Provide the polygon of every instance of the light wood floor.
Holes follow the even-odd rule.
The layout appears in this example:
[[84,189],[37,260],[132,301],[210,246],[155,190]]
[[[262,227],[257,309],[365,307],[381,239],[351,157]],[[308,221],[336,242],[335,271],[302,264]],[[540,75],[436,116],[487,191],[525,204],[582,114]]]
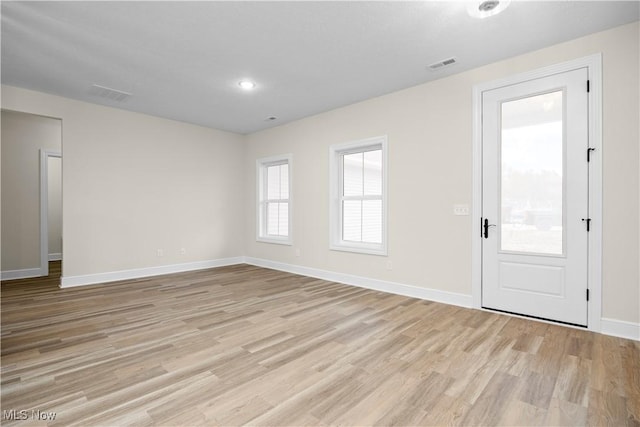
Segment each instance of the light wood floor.
[[[640,425],[640,343],[558,326],[387,294],[245,265],[81,288],[57,289],[56,268],[48,279],[14,281],[2,283],[2,410],[56,412],[52,425],[240,425],[283,426],[316,425]],[[33,425],[34,421],[4,421],[3,425]]]

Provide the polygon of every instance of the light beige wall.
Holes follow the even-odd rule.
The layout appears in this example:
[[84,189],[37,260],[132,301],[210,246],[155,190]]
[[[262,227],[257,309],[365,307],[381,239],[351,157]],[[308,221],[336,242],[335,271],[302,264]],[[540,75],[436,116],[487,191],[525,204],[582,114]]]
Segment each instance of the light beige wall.
[[[65,277],[217,259],[242,255],[243,251],[244,173],[240,167],[244,154],[243,136],[188,124],[96,105],[12,87],[2,86],[2,108],[61,118],[63,126],[63,224],[64,256],[63,273]],[[163,249],[164,257],[156,256],[156,249]],[[182,247],[186,249],[185,256],[178,253]]]
[[[471,295],[471,222],[477,218],[452,215],[453,204],[472,202],[472,87],[476,84],[601,52],[603,56],[603,180],[604,189],[603,248],[603,317],[634,322],[640,322],[639,231],[639,141],[638,68],[639,34],[638,23],[634,23],[377,98],[247,136],[245,171],[247,177],[246,214],[246,252],[248,256]],[[389,257],[383,257],[332,251],[328,250],[328,147],[332,144],[388,134],[389,166]],[[283,153],[293,153],[294,243],[292,247],[255,242],[255,159]],[[392,270],[387,269],[387,260],[392,260]]]
[[[3,87],[2,108],[63,118],[64,144],[63,198],[65,255],[64,276],[72,276],[244,255],[464,294],[471,294],[471,217],[452,216],[452,204],[471,203],[471,93],[473,85],[602,51],[604,80],[603,155],[604,191],[603,317],[640,322],[639,213],[640,177],[638,81],[638,22],[353,105],[245,137],[191,125],[85,103],[11,87]],[[328,145],[384,134],[389,136],[389,258],[328,251]],[[255,158],[282,153],[294,154],[294,247],[255,242]],[[166,254],[160,259],[155,254],[160,247]],[[187,248],[187,256],[178,255],[181,247]],[[393,270],[387,270],[387,260],[392,260]],[[3,175],[6,161],[2,149]]]
[[62,253],[62,162],[61,158],[55,157],[48,157],[48,206],[47,210],[48,214],[48,255],[56,255]]
[[[2,271],[7,271],[40,268],[40,150],[61,151],[61,121],[56,119],[2,109],[1,115],[1,156],[2,160],[1,207],[2,212],[1,233],[2,254],[1,265]],[[2,103],[3,108],[9,108]]]

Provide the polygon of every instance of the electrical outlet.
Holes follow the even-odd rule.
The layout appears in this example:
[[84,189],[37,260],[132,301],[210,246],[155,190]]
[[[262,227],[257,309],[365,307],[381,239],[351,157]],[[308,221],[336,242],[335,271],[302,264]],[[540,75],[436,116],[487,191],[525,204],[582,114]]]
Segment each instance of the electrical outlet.
[[456,215],[468,216],[470,213],[469,205],[465,204],[457,204],[453,206],[453,214]]
[[164,252],[163,249],[157,249],[157,257],[162,257],[164,256]]
[[296,257],[300,257],[301,253],[300,248],[296,248],[295,251],[295,255]]
[[390,260],[388,260],[386,264],[386,269],[388,270],[392,270],[393,268],[392,261]]
[[179,252],[181,256],[182,255],[186,255],[186,248],[181,248]]

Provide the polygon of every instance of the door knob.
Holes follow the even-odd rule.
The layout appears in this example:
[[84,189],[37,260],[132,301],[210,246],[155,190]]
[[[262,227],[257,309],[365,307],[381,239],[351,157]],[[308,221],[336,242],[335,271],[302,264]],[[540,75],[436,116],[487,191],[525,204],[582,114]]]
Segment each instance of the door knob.
[[486,240],[487,239],[489,234],[489,227],[496,226],[495,224],[489,224],[489,220],[485,218],[484,220],[483,227],[484,229],[483,236]]

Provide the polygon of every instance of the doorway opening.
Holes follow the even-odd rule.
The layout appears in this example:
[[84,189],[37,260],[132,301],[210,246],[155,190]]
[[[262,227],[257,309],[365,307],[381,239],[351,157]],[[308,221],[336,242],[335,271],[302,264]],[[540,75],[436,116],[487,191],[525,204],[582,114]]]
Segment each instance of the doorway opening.
[[0,278],[2,281],[38,277],[48,274],[48,237],[40,232],[48,230],[48,224],[42,221],[47,218],[46,204],[48,187],[48,161],[50,153],[59,163],[62,150],[62,120],[58,118],[11,110],[1,109],[2,119],[1,133],[2,141],[2,169],[1,214],[2,224],[1,240],[2,250]]

